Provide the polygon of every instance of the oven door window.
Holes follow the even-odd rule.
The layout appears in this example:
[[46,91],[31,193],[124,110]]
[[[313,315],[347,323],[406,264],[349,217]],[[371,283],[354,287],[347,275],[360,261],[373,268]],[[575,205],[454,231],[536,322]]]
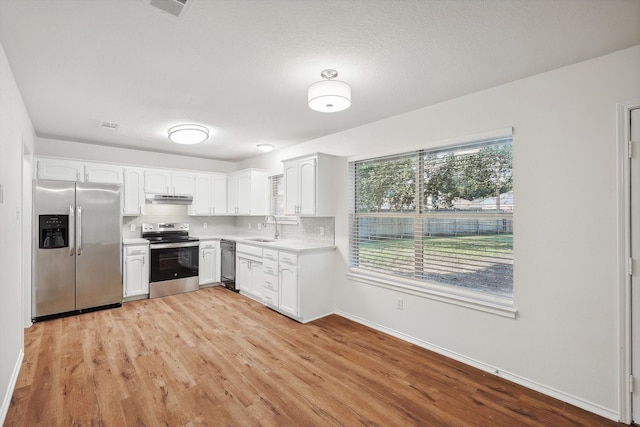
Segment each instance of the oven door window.
[[151,246],[151,261],[150,282],[156,282],[170,280],[188,277],[198,276],[199,259],[198,254],[199,249],[198,246],[171,248],[155,249]]

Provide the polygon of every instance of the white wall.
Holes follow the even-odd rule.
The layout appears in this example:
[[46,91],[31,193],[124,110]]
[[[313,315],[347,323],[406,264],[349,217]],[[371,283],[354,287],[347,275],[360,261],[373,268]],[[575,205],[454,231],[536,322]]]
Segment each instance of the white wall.
[[105,162],[177,169],[182,169],[226,173],[236,171],[236,163],[224,161],[176,155],[100,145],[37,137],[35,145],[35,155]]
[[[346,279],[348,210],[347,161],[341,158],[336,186],[336,240],[341,258],[335,277],[336,309],[342,314],[490,370],[498,369],[501,375],[613,419],[618,419],[618,279],[617,176],[622,172],[617,170],[616,104],[640,99],[640,46],[459,98],[241,162],[238,168],[257,167],[278,171],[280,159],[318,151],[343,156],[360,156],[436,146],[447,140],[513,126],[515,207],[514,220],[514,304],[519,314],[516,320],[410,295],[404,295],[404,311],[395,309],[395,298],[401,293]],[[359,108],[356,97],[352,108]]]
[[0,425],[4,422],[22,358],[24,345],[23,339],[22,296],[22,270],[21,263],[22,249],[22,189],[23,141],[28,150],[32,149],[34,134],[33,129],[8,63],[4,50],[0,44],[0,182],[4,187],[4,199],[0,206],[0,363]]

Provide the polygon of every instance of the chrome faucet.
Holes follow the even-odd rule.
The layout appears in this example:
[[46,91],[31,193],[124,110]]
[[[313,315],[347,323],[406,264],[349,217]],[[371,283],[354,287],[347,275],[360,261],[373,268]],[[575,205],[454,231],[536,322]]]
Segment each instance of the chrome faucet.
[[266,215],[263,225],[265,228],[269,219],[269,218],[273,218],[273,219],[275,223],[275,230],[274,239],[278,239],[280,236],[278,229],[278,225],[277,218],[273,215],[268,215],[267,217]]

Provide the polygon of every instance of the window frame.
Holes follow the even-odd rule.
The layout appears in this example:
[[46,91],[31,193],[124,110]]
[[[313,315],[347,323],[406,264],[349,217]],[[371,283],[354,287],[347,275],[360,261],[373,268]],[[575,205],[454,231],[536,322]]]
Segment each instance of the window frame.
[[[398,158],[414,152],[418,157],[426,152],[431,153],[449,151],[490,141],[511,138],[512,150],[514,145],[512,128],[508,128],[486,133],[447,141],[428,147],[423,146],[418,148],[364,156],[354,157],[347,159],[349,163],[350,180],[349,231],[349,258],[347,278],[359,282],[414,295],[503,316],[510,318],[516,318],[517,311],[514,307],[513,297],[508,297],[463,287],[441,283],[436,281],[406,277],[371,270],[352,265],[353,237],[355,233],[354,226],[354,218],[356,218],[356,188],[355,163],[387,158]],[[406,218],[418,218],[422,221],[425,217],[422,213],[414,212],[404,215],[398,212],[398,216]],[[389,212],[386,217],[393,217],[395,212]]]

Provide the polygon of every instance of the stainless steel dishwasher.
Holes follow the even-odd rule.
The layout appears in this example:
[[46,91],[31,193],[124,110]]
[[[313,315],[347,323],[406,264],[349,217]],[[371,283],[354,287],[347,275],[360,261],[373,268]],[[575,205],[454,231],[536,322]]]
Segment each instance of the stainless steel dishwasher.
[[235,258],[236,248],[236,241],[221,239],[220,243],[221,255],[221,281],[227,289],[237,292],[239,291],[235,285],[235,278],[236,262]]

